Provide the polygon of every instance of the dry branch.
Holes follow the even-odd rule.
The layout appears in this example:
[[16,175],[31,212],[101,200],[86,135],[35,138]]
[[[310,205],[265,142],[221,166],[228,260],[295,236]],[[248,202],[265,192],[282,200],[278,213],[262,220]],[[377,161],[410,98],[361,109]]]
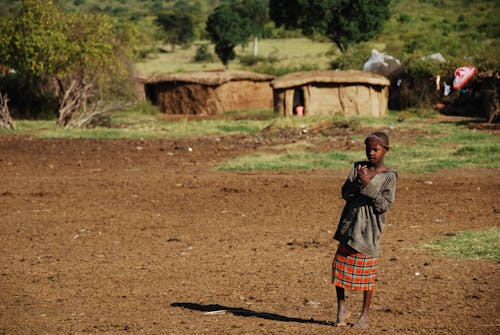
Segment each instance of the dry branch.
[[60,103],[59,112],[59,116],[57,121],[57,125],[66,126],[68,125],[77,113],[85,113],[87,109],[87,104],[88,100],[91,96],[90,90],[91,92],[92,85],[86,83],[82,80],[72,80],[69,86],[65,91]]
[[77,128],[86,127],[105,126],[109,126],[111,114],[117,111],[127,108],[127,104],[120,101],[113,101],[107,102],[100,100],[95,103],[91,104],[91,106],[84,112],[77,113],[72,119],[71,122],[66,125],[66,128]]
[[9,100],[7,94],[0,94],[0,128],[7,129],[15,129],[15,123],[13,119],[11,117],[9,112],[8,103]]

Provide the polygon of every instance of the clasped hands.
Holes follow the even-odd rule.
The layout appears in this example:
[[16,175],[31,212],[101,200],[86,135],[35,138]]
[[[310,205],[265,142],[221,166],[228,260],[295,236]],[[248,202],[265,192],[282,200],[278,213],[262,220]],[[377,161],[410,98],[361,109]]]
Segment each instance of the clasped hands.
[[366,166],[357,165],[357,181],[362,185],[367,185],[370,183],[371,177],[368,173],[368,167]]

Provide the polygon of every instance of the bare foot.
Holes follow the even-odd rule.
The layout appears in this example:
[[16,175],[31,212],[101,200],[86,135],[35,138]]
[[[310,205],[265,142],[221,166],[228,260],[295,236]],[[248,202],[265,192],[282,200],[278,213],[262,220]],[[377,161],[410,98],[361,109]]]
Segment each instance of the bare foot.
[[350,317],[350,313],[347,309],[346,306],[343,306],[339,307],[337,315],[337,320],[335,324],[337,326],[347,326],[346,319]]
[[358,329],[367,328],[369,325],[368,320],[368,316],[361,315],[359,320],[351,327],[356,328],[360,328]]

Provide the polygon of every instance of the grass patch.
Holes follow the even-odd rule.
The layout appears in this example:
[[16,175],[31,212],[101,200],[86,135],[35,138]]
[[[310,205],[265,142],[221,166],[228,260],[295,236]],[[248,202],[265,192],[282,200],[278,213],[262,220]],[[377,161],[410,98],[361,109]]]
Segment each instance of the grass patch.
[[[384,129],[389,128],[415,132],[421,135],[391,140],[391,150],[386,157],[386,163],[400,172],[421,173],[434,172],[441,169],[451,169],[460,167],[475,168],[500,168],[500,143],[497,136],[469,129],[465,126],[458,123],[445,123],[433,122],[428,119],[415,117],[409,121],[398,122],[396,115],[392,114],[386,117],[380,118],[359,117],[354,122],[344,119],[348,127],[354,129],[359,127],[366,128]],[[295,151],[291,157],[290,153],[280,154],[254,155],[247,157],[241,157],[223,163],[220,170],[297,169],[332,169],[347,168],[355,161],[365,159],[364,152],[362,148],[356,151],[349,151],[333,152],[326,154],[313,154]],[[339,122],[339,117],[291,118],[276,119],[269,127],[276,129],[296,129],[297,134],[302,127],[306,129],[316,127],[329,122]],[[365,134],[353,135],[352,139],[362,142]],[[318,156],[318,160],[314,160],[314,156]],[[345,158],[344,162],[338,161]],[[436,118],[432,114],[431,119]]]
[[500,229],[496,227],[483,231],[465,232],[461,232],[454,236],[441,239],[433,243],[420,245],[421,247],[430,249],[437,250],[443,254],[451,257],[471,259],[486,259],[500,261]]
[[0,133],[26,135],[38,138],[83,138],[87,139],[110,138],[178,138],[208,136],[220,136],[257,133],[272,122],[272,111],[264,110],[251,110],[246,113],[238,112],[228,112],[228,119],[201,119],[197,121],[191,121],[186,118],[175,121],[163,120],[156,108],[152,109],[147,106],[139,105],[134,109],[113,114],[110,127],[104,127],[69,129],[57,126],[55,120],[35,121],[28,121],[20,120],[16,121],[16,130],[0,129]]
[[143,120],[136,122],[110,128],[101,127],[76,129],[66,130],[60,127],[53,126],[49,128],[40,129],[33,134],[37,138],[85,138],[89,139],[96,138],[144,138],[148,139],[155,138],[180,138],[210,136],[223,136],[241,134],[249,134],[258,132],[265,125],[266,121],[242,120],[237,122],[221,120],[206,120],[193,122],[189,121],[177,121],[173,122],[157,120]]
[[219,171],[240,171],[263,170],[311,170],[340,169],[349,168],[349,163],[354,157],[352,153],[346,152],[335,152],[315,154],[311,153],[295,152],[280,155],[272,154],[257,154],[245,156],[230,160],[218,168]]
[[[330,58],[328,55],[334,47],[334,44],[329,42],[319,42],[311,40],[307,38],[292,38],[290,39],[260,39],[258,44],[259,50],[259,58],[269,61],[264,63],[274,69],[290,69],[284,72],[289,72],[298,69],[328,69]],[[213,61],[201,63],[194,61],[197,49],[200,43],[207,43],[207,41],[200,41],[187,48],[177,48],[175,52],[171,52],[151,54],[147,59],[141,60],[135,64],[136,72],[146,75],[164,73],[213,70],[216,69],[225,69],[220,60],[215,55],[213,43],[208,44],[208,52],[214,55]],[[249,69],[245,63],[245,59],[252,55],[253,46],[249,45],[246,48],[236,47],[234,51],[237,55],[242,57],[242,63],[237,59],[229,63],[229,69]],[[262,65],[256,64],[253,70],[260,72],[273,72],[262,68]]]
[[[357,132],[349,137],[358,143],[355,150],[324,153],[310,153],[312,143],[307,137],[315,130],[321,130],[316,136],[333,127],[355,130],[362,129],[388,129],[389,133],[399,131],[399,136],[391,137],[391,150],[386,157],[386,163],[400,172],[423,173],[462,167],[471,168],[500,168],[500,143],[498,136],[468,128],[466,124],[458,122],[440,122],[434,115],[413,111],[409,112],[410,116],[401,121],[396,112],[380,118],[370,117],[321,116],[297,118],[276,117],[271,110],[260,110],[228,112],[222,118],[191,121],[187,117],[173,121],[164,119],[157,110],[147,105],[138,105],[136,108],[113,115],[110,128],[74,129],[66,130],[55,125],[55,121],[16,121],[17,130],[0,130],[0,133],[27,135],[34,137],[53,138],[176,138],[257,134],[261,137],[271,136],[289,136],[295,140],[278,147],[271,148],[285,153],[272,153],[246,156],[226,161],[218,168],[225,171],[274,170],[301,169],[307,170],[322,169],[342,169],[350,167],[354,161],[366,159],[362,142],[366,134]],[[428,119],[419,115],[429,115]]]

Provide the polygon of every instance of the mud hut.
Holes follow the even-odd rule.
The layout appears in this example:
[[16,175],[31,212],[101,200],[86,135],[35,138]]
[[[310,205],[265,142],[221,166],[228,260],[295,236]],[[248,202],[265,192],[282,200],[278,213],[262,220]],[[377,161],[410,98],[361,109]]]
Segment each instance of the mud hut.
[[356,115],[379,116],[386,115],[388,110],[388,97],[390,82],[386,77],[377,74],[359,71],[330,71],[316,71],[292,73],[278,78],[272,81],[274,112],[282,116],[302,115],[331,115],[339,113],[346,115]]
[[158,75],[140,79],[144,86],[145,97],[155,105],[159,106],[161,112],[169,114],[214,115],[229,111],[251,109],[271,109],[273,100],[270,84],[274,77],[267,75],[243,71],[225,70],[192,72]]

